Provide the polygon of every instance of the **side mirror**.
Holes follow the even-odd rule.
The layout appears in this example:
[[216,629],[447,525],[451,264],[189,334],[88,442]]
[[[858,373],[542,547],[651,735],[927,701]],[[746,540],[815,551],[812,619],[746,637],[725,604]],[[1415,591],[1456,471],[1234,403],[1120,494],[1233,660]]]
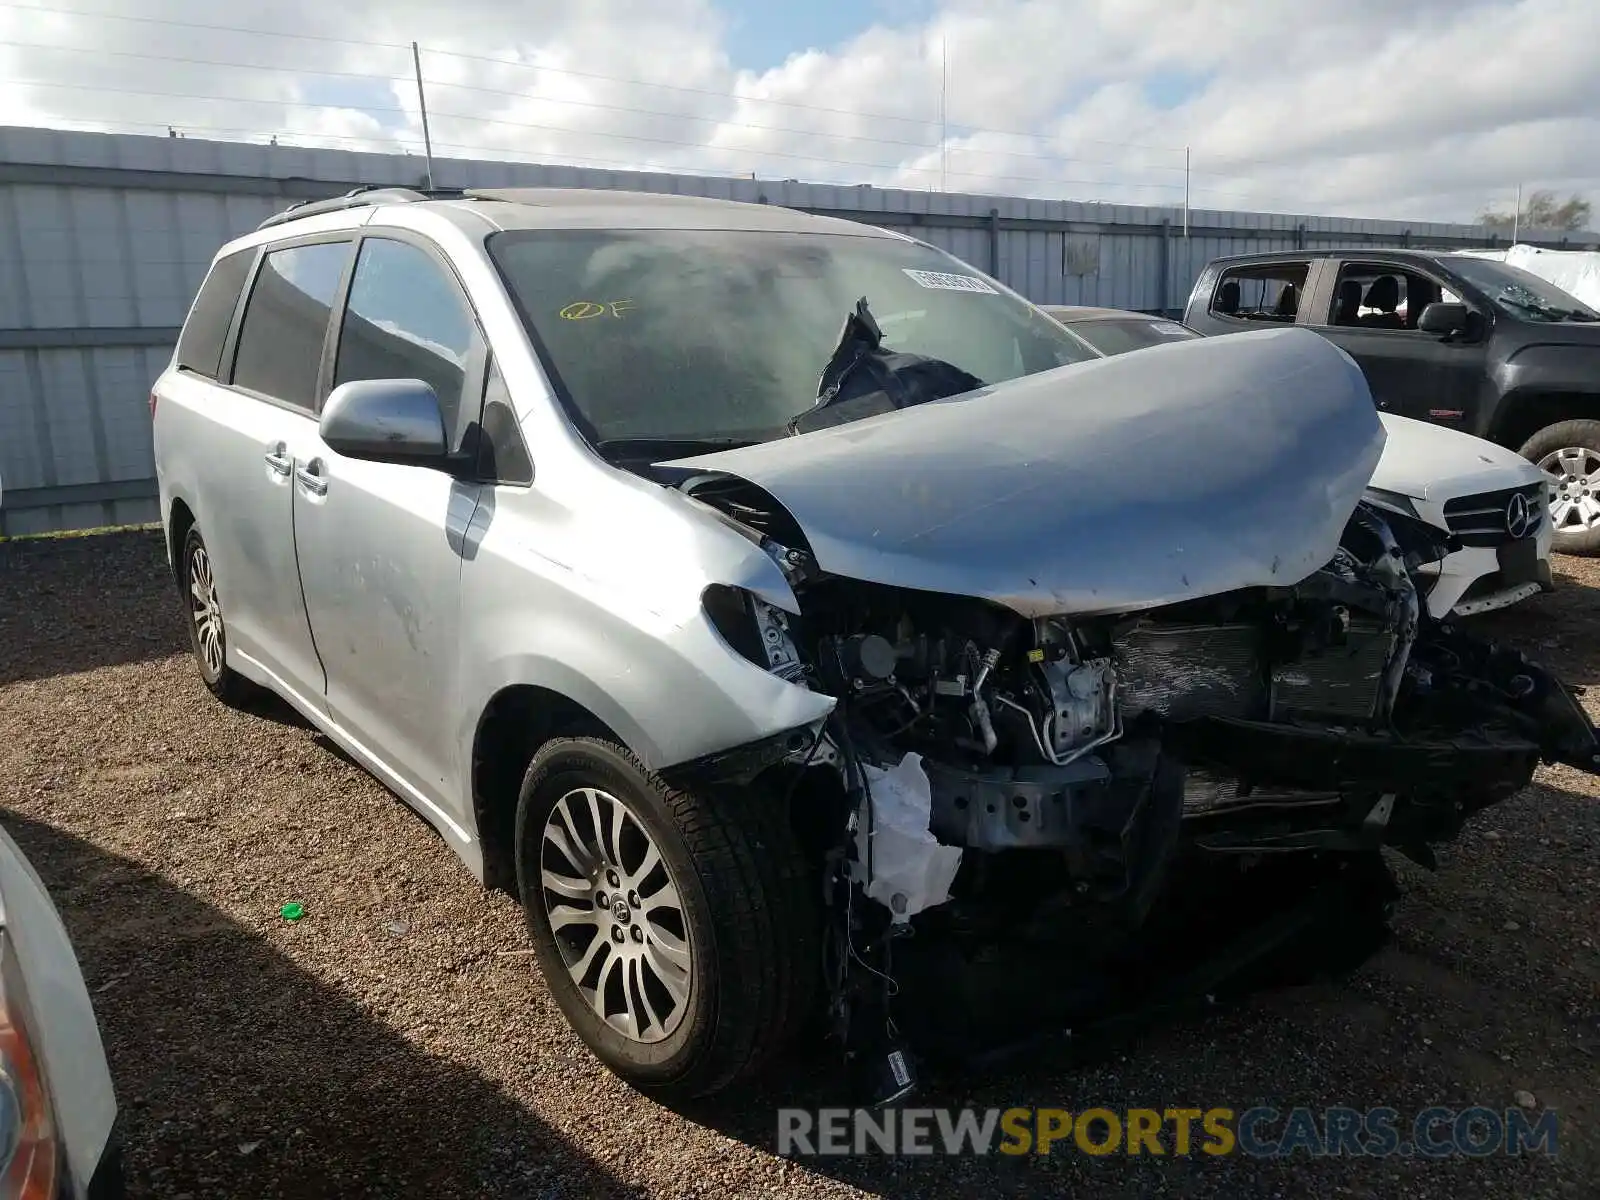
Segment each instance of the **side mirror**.
[[319,423],[319,434],[330,449],[347,457],[371,461],[440,468],[446,466],[448,443],[439,399],[430,384],[414,379],[350,381],[335,388],[324,405]]
[[1424,332],[1445,336],[1450,336],[1464,331],[1468,325],[1470,310],[1465,304],[1457,302],[1435,302],[1427,305],[1418,317],[1417,329]]

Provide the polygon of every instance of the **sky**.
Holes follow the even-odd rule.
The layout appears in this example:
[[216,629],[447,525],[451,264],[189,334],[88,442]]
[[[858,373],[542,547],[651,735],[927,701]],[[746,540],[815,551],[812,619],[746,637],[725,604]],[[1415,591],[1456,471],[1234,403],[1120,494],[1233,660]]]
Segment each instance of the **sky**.
[[0,0],[0,123],[246,140],[420,153],[422,142],[410,42],[419,43],[435,157],[491,158],[1176,207],[1188,182],[1191,207],[1459,222],[1513,205],[1518,185],[1600,199],[1600,2],[1590,0],[810,0],[805,4],[727,0],[270,0]]

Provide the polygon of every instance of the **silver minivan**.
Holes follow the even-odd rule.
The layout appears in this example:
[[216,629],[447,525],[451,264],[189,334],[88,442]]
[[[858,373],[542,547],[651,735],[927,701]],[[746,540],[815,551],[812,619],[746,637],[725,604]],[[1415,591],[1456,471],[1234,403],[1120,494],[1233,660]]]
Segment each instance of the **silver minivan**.
[[[575,1030],[609,1066],[643,1089],[703,1095],[750,1074],[821,1010],[888,1097],[908,1088],[918,1039],[961,998],[950,971],[1021,957],[1074,978],[1117,977],[1146,931],[1155,957],[1222,942],[1172,933],[1172,914],[1216,915],[1187,891],[1200,876],[1273,912],[1354,888],[1343,916],[1383,908],[1382,845],[1423,858],[1476,810],[1521,788],[1542,758],[1597,769],[1596,731],[1568,690],[1538,666],[1432,621],[1418,603],[1414,569],[1449,552],[1436,529],[1361,498],[1385,440],[1359,369],[1314,332],[1276,329],[1105,359],[1000,283],[908,235],[765,205],[577,189],[429,194],[377,189],[294,208],[220,250],[151,398],[162,513],[202,680],[226,702],[260,686],[276,692],[428,819],[478,877],[520,895],[543,976]],[[1048,1024],[1045,986],[995,1028]]]

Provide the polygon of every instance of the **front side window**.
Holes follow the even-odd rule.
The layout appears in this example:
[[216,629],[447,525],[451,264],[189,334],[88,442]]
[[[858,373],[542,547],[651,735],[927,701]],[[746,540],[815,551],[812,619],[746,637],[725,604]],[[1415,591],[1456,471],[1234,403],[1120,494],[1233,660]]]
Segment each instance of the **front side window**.
[[1002,292],[956,260],[927,247],[886,237],[749,231],[613,230],[540,230],[497,233],[487,243],[577,424],[596,441],[763,440],[781,435],[788,421],[817,404],[820,375],[834,353],[847,317],[863,296],[883,333],[885,348],[941,359],[990,384],[1097,356],[1083,342],[1027,303]]
[[477,335],[476,323],[458,284],[430,254],[413,244],[370,236],[361,245],[341,329],[333,382],[335,387],[350,380],[417,379],[430,384],[438,397],[453,451],[460,448],[466,431],[479,415],[477,403],[463,405],[464,387]]
[[1216,316],[1239,320],[1291,323],[1295,321],[1309,272],[1309,265],[1306,261],[1249,265],[1230,268],[1222,273],[1212,297],[1210,312]]
[[1543,322],[1573,321],[1586,322],[1600,320],[1600,313],[1557,286],[1523,269],[1500,262],[1462,255],[1448,260],[1450,269],[1483,291],[1491,302],[1504,313],[1525,320]]
[[1459,302],[1459,297],[1437,280],[1419,271],[1390,264],[1372,264],[1346,262],[1341,265],[1325,324],[1344,327],[1397,330],[1415,330],[1423,309],[1436,302]]
[[349,242],[326,242],[289,247],[267,252],[259,270],[242,321],[232,380],[238,386],[309,411],[314,409],[322,353],[330,316],[350,250]]

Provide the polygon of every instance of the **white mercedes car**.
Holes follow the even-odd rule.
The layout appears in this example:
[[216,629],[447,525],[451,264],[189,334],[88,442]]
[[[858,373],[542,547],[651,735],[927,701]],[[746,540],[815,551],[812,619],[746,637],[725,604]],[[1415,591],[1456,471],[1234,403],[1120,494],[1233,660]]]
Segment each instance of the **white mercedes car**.
[[[1419,568],[1432,582],[1425,597],[1434,618],[1469,615],[1500,609],[1552,588],[1550,561],[1554,525],[1547,519],[1547,478],[1533,463],[1511,450],[1458,431],[1399,416],[1379,414],[1388,438],[1368,492],[1370,498],[1453,533],[1461,547],[1439,562]],[[1043,306],[1045,311],[1106,356],[1204,336],[1177,321],[1135,311],[1087,306]]]

